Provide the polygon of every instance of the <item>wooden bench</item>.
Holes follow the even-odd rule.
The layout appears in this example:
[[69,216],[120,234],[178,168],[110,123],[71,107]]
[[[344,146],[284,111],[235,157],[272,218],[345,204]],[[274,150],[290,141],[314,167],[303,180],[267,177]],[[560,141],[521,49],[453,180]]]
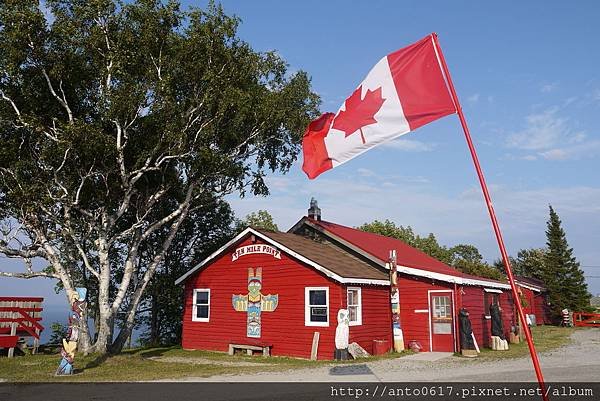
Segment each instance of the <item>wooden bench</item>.
[[254,351],[262,351],[263,358],[270,356],[270,349],[273,344],[261,343],[255,342],[257,343],[249,343],[245,344],[235,343],[230,343],[229,348],[228,355],[234,355],[236,349],[242,350],[246,350],[247,354],[248,355],[252,356]]

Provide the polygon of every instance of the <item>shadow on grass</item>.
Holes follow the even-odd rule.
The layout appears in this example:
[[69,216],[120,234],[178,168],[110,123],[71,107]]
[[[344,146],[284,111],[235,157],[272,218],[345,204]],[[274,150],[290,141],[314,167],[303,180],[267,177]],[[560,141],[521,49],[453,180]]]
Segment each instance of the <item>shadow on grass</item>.
[[144,358],[165,356],[163,355],[172,350],[177,347],[170,346],[172,347],[165,346],[165,347],[141,348],[127,350],[123,351],[123,354],[130,355],[134,355],[139,356]]
[[87,363],[86,364],[82,371],[84,371],[88,369],[93,369],[98,367],[104,363],[111,355],[107,354],[103,354],[96,356],[95,359],[94,359]]

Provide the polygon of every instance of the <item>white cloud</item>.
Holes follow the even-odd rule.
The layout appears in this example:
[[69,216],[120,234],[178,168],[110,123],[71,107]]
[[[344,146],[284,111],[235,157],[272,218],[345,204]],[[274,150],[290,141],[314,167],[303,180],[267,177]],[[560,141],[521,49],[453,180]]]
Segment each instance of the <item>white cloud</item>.
[[423,142],[416,140],[408,139],[404,139],[400,138],[389,142],[386,142],[383,146],[394,149],[403,151],[416,152],[421,152],[432,151],[436,145]]
[[567,120],[563,118],[558,117],[556,107],[537,114],[531,114],[526,117],[526,127],[521,131],[511,134],[508,138],[507,145],[512,148],[528,150],[538,150],[547,149],[557,144],[561,137],[568,133],[568,128],[566,124]]
[[472,95],[468,97],[467,96],[467,101],[471,103],[477,103],[479,101],[480,95],[479,93],[476,93]]
[[540,87],[540,91],[543,93],[549,93],[557,89],[558,87],[558,82],[553,82],[555,83],[545,84]]
[[375,173],[371,170],[364,168],[358,168],[357,171],[358,174],[363,177],[371,177],[375,176]]
[[[525,128],[508,136],[506,143],[507,147],[530,152],[524,156],[512,156],[516,159],[533,160],[543,159],[553,161],[578,159],[586,157],[593,157],[600,154],[600,141],[588,138],[588,135],[584,132],[573,128],[574,123],[558,115],[559,108],[551,108],[542,112],[528,115],[525,121]],[[532,150],[536,154],[530,154]]]
[[554,148],[540,153],[540,156],[548,160],[562,160],[579,159],[587,157],[592,157],[600,154],[600,140],[594,140],[587,142],[561,148]]

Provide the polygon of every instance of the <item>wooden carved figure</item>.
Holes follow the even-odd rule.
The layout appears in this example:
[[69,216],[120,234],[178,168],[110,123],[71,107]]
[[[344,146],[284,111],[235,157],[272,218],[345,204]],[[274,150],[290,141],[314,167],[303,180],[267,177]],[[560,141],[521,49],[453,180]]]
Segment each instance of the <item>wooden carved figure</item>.
[[262,287],[262,268],[257,268],[255,273],[254,268],[248,268],[248,295],[232,295],[232,302],[234,310],[247,312],[247,337],[254,338],[261,338],[261,312],[272,312],[277,308],[278,302],[278,295],[262,295],[261,291]]
[[84,313],[87,289],[83,288],[76,288],[76,291],[72,292],[69,296],[71,303],[71,312],[68,319],[69,325],[67,335],[68,339],[63,339],[61,353],[61,360],[55,374],[58,375],[69,375],[73,374],[73,363],[79,335],[79,327],[80,321]]

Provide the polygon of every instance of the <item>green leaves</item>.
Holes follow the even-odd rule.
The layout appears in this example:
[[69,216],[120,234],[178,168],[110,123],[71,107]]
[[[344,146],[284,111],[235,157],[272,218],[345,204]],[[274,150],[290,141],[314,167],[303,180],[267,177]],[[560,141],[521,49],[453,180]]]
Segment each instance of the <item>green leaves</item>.
[[[32,247],[50,243],[58,257],[46,258],[61,275],[65,289],[84,276],[93,282],[86,286],[107,292],[108,283],[121,294],[110,293],[103,302],[117,302],[105,311],[118,311],[122,301],[142,291],[187,216],[221,199],[232,192],[268,194],[264,177],[268,170],[286,172],[296,159],[303,130],[316,115],[319,98],[310,88],[310,80],[304,72],[290,73],[284,60],[274,52],[260,53],[236,36],[239,20],[228,16],[211,1],[205,9],[182,10],[176,1],[45,0],[46,10],[40,10],[37,0],[5,0],[0,5],[0,217],[21,223]],[[144,266],[135,253],[142,247],[152,253]],[[134,285],[130,278],[134,270],[145,278]],[[130,268],[124,272],[121,265],[128,259]],[[135,312],[136,300],[126,306]],[[152,240],[157,245],[144,248]]]
[[590,295],[588,292],[584,276],[579,263],[573,255],[573,249],[569,247],[561,221],[558,215],[550,205],[549,210],[549,219],[547,222],[546,239],[547,251],[544,257],[543,268],[541,272],[541,276],[549,290],[549,298],[553,312],[558,316],[561,310],[566,308],[572,311],[579,311],[586,310],[589,306]]

